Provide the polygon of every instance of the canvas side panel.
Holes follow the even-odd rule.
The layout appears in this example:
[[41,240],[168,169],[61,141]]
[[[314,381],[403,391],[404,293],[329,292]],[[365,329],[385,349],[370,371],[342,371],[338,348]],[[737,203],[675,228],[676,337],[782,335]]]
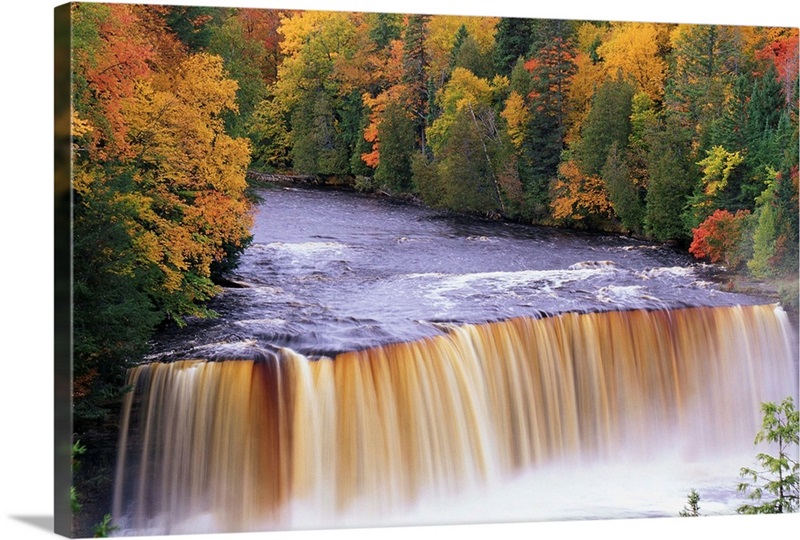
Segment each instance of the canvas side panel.
[[72,516],[70,500],[71,472],[72,418],[72,338],[71,315],[72,311],[71,209],[70,123],[71,113],[71,13],[70,3],[55,8],[54,19],[54,153],[54,304],[54,488],[54,530],[57,534],[72,537]]

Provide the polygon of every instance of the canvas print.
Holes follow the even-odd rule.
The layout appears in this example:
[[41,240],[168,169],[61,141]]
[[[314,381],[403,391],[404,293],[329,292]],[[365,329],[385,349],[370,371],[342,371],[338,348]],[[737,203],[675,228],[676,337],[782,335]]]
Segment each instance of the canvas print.
[[56,8],[56,438],[56,532],[69,537],[133,536],[389,526],[786,513],[798,511],[798,28],[427,14],[78,2]]

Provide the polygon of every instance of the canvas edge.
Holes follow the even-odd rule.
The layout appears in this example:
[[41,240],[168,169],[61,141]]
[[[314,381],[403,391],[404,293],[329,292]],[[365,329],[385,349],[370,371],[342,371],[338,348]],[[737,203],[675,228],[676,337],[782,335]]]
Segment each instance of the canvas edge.
[[64,4],[54,8],[54,279],[54,495],[54,533],[68,537],[72,537],[72,516],[70,496],[70,489],[72,482],[71,462],[72,430],[72,268],[71,156],[70,143],[71,121],[71,4]]

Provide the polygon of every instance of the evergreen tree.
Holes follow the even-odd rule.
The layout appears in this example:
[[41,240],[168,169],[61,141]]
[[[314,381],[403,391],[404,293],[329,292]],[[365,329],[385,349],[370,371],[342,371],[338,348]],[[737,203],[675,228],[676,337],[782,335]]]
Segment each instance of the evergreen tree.
[[429,95],[429,87],[426,69],[428,65],[428,54],[425,47],[425,40],[427,36],[427,23],[431,16],[414,14],[409,16],[403,42],[403,73],[402,82],[408,87],[409,101],[409,110],[413,117],[413,124],[419,150],[426,152],[425,130],[429,101],[433,97]]
[[625,150],[631,130],[630,120],[632,109],[632,101],[634,94],[634,89],[631,84],[621,79],[605,81],[596,92],[589,114],[582,127],[580,140],[575,144],[573,149],[575,158],[582,172],[588,175],[598,175],[606,162],[610,148],[616,144],[620,153]]
[[699,505],[700,497],[699,493],[694,489],[692,489],[687,497],[687,504],[684,508],[679,514],[680,517],[696,517],[700,516],[699,509],[700,509]]
[[374,14],[366,14],[371,25],[369,36],[372,42],[376,44],[378,50],[386,49],[392,41],[400,39],[402,35],[402,15],[395,13],[378,13]]
[[414,137],[413,124],[402,104],[392,102],[387,105],[382,121],[378,127],[380,144],[380,160],[375,172],[375,180],[380,185],[386,185],[395,191],[404,192],[410,191],[412,187],[412,177],[411,158],[414,148]]
[[341,143],[344,147],[350,165],[347,168],[347,173],[358,174],[363,174],[367,172],[362,167],[364,163],[360,160],[361,155],[366,149],[366,142],[363,137],[365,123],[368,119],[368,109],[364,106],[361,93],[357,89],[338,99],[338,126]]
[[233,136],[245,136],[251,117],[256,107],[268,95],[261,68],[261,59],[267,54],[263,44],[248,37],[242,24],[238,18],[230,16],[220,26],[212,26],[209,30],[208,49],[223,58],[228,75],[239,83],[236,94],[238,109],[234,111],[226,111],[225,116],[226,130]]
[[450,55],[450,70],[452,71],[456,64],[456,60],[458,56],[459,52],[465,41],[469,35],[469,33],[465,25],[463,23],[458,29],[455,35],[452,49]]
[[741,31],[738,27],[707,25],[681,25],[673,33],[672,61],[665,93],[665,103],[669,113],[675,115],[686,130],[692,133],[697,156],[702,157],[706,151],[712,147],[724,121],[725,103],[733,85],[743,69],[742,53],[737,47]]
[[519,18],[501,18],[496,27],[494,55],[494,63],[497,74],[502,75],[509,75],[519,59],[527,55],[531,47],[533,22],[529,19]]
[[694,187],[697,171],[692,169],[693,165],[686,157],[691,154],[690,142],[686,133],[678,124],[668,118],[664,127],[652,135],[648,159],[649,183],[646,199],[646,207],[645,230],[648,235],[659,241],[677,240],[686,241],[691,233],[687,230],[682,216]]
[[643,229],[646,211],[645,204],[645,190],[634,184],[630,176],[630,171],[625,160],[623,152],[619,148],[618,144],[615,140],[610,150],[605,164],[601,172],[601,176],[606,184],[610,200],[614,210],[625,228],[636,233],[641,233]]
[[291,117],[292,141],[291,157],[294,169],[298,172],[306,174],[340,175],[349,173],[349,156],[347,146],[341,135],[331,98],[322,87],[308,93],[307,98],[299,103]]
[[482,53],[479,48],[477,41],[473,36],[467,35],[459,45],[457,50],[454,48],[452,67],[462,67],[469,70],[477,76],[483,78],[490,79],[493,74],[493,67],[490,58]]
[[180,41],[185,44],[190,52],[196,52],[206,50],[210,43],[213,27],[218,24],[225,10],[219,8],[196,6],[168,6],[163,15],[166,24],[175,34]]
[[426,154],[419,152],[415,152],[412,157],[412,178],[415,190],[420,196],[425,204],[432,207],[440,207],[444,205],[445,196],[437,164],[431,161]]
[[571,38],[571,26],[561,21],[547,21],[536,26],[539,31],[538,38],[546,34],[549,40],[536,39],[531,51],[541,42],[542,46],[526,64],[531,74],[531,91],[528,95],[529,119],[525,135],[525,144],[520,162],[520,170],[532,218],[537,221],[546,218],[549,206],[549,182],[558,175],[558,167],[564,146],[564,136],[566,132],[567,95],[571,78],[576,69],[574,61],[575,51]]
[[[756,456],[761,469],[757,470],[746,467],[741,469],[740,475],[750,481],[738,484],[739,491],[749,493],[751,499],[760,503],[743,505],[736,509],[740,514],[770,514],[792,512],[800,509],[800,463],[797,458],[797,453],[800,442],[800,413],[795,409],[792,397],[788,397],[779,404],[768,402],[762,404],[763,420],[762,426],[755,439],[755,445],[764,442],[775,445],[777,456],[761,453]],[[762,500],[766,494],[771,494],[774,498],[767,501]]]
[[509,92],[515,92],[523,97],[527,97],[532,90],[532,77],[530,72],[525,67],[525,61],[523,57],[519,57],[515,63],[510,75],[509,88]]

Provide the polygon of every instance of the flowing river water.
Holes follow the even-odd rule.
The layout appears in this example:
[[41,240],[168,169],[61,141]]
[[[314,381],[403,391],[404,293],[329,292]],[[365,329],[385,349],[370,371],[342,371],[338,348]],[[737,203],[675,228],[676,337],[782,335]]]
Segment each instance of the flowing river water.
[[628,238],[483,221],[349,192],[279,186],[261,191],[251,244],[225,290],[209,305],[220,317],[189,320],[186,327],[159,335],[148,362],[130,372],[132,385],[123,416],[114,510],[122,534],[204,532],[324,527],[665,516],[677,515],[691,487],[700,491],[706,513],[731,514],[744,499],[735,489],[739,467],[752,465],[760,402],[797,394],[796,333],[782,309],[765,299],[723,291],[714,282],[712,269],[673,249]]

